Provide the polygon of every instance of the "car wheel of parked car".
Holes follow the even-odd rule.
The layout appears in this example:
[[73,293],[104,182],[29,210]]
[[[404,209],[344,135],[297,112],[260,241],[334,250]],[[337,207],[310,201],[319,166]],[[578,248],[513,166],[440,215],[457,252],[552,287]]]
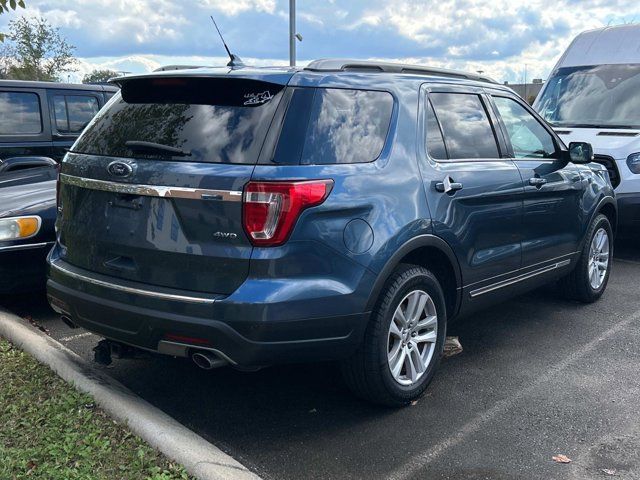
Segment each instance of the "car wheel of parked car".
[[606,288],[610,276],[613,254],[613,234],[610,222],[605,215],[600,214],[594,220],[586,236],[586,240],[576,266],[570,274],[561,280],[562,289],[568,298],[588,303],[598,300]]
[[343,372],[346,382],[356,395],[373,402],[390,406],[399,406],[407,404],[422,395],[433,377],[442,354],[446,331],[446,312],[443,291],[437,279],[428,269],[413,265],[401,265],[391,276],[384,287],[367,329],[363,343],[353,357],[343,363]]

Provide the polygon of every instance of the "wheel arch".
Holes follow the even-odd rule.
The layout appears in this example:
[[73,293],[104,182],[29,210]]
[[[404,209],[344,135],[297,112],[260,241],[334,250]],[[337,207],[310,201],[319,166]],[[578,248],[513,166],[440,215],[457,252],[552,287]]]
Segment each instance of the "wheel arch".
[[589,217],[588,223],[586,223],[583,235],[584,235],[579,244],[579,252],[582,252],[587,241],[587,234],[591,225],[596,217],[600,214],[604,214],[609,220],[615,237],[617,226],[617,222],[618,212],[616,199],[610,196],[605,196],[599,200]]
[[425,234],[413,238],[402,245],[390,258],[379,273],[367,303],[367,311],[373,310],[381,292],[385,284],[397,266],[403,263],[407,263],[419,265],[429,269],[435,274],[441,284],[445,297],[448,319],[453,318],[460,311],[462,278],[460,267],[452,248],[441,238],[430,234]]
[[600,202],[595,210],[595,214],[593,215],[592,220],[597,215],[601,213],[605,215],[608,218],[614,233],[615,234],[617,230],[618,213],[617,208],[617,203],[614,198],[608,197],[604,197]]

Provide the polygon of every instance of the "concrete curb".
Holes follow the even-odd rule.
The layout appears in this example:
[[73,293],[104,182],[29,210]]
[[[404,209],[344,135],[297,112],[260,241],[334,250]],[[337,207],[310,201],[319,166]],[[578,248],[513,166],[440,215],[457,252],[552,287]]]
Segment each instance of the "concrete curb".
[[48,366],[62,378],[83,392],[90,394],[95,400],[97,404],[116,420],[126,425],[135,433],[170,459],[183,465],[190,474],[202,480],[260,480],[259,476],[253,473],[240,463],[160,410],[139,397],[117,381],[90,365],[76,354],[55,340],[29,325],[25,320],[0,308],[0,335]]

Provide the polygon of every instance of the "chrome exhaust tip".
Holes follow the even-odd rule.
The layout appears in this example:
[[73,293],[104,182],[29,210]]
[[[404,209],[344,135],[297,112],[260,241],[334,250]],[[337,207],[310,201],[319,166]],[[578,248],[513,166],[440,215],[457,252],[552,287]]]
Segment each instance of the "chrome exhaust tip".
[[228,362],[212,353],[207,351],[195,351],[191,356],[194,363],[200,368],[204,370],[209,370],[227,365]]

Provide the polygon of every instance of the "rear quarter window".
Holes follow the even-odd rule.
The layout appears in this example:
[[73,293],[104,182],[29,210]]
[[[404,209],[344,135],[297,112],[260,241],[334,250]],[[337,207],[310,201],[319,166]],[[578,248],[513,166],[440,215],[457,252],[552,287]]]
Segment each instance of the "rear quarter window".
[[272,162],[279,164],[347,164],[372,162],[378,158],[383,150],[390,125],[393,108],[393,97],[389,92],[346,89],[318,88],[295,88],[292,93],[290,101]]

